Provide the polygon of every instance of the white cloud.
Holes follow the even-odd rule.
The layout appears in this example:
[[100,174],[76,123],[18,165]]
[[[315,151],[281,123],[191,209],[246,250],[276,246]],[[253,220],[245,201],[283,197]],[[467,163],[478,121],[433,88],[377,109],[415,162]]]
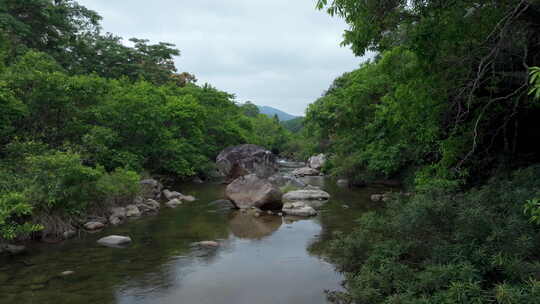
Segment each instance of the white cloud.
[[195,74],[201,84],[207,82],[220,89],[236,95],[239,102],[250,100],[257,104],[272,106],[293,114],[302,115],[308,103],[313,102],[330,84],[334,78],[357,67],[364,60],[353,56],[351,50],[339,46],[343,30],[347,27],[344,22],[315,9],[315,0],[284,0],[266,1],[244,0],[208,0],[188,1],[158,0],[154,1],[132,0],[77,0],[83,5],[98,12],[104,19],[102,23],[104,30],[126,38],[146,38],[155,43],[161,41],[175,43],[183,55],[176,60],[179,70]]

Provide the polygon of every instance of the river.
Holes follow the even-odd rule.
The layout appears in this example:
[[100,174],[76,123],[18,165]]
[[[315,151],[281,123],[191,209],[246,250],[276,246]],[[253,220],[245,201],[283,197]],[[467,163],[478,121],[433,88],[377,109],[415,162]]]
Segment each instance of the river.
[[[386,190],[382,188],[347,189],[336,186],[335,181],[316,176],[307,181],[322,187],[333,196],[315,218],[297,219],[268,215],[255,217],[236,211],[225,210],[210,202],[223,198],[225,186],[217,183],[195,184],[183,184],[174,189],[198,198],[197,202],[187,203],[175,209],[163,207],[159,215],[139,218],[117,227],[110,227],[96,234],[84,233],[74,239],[55,245],[37,243],[32,245],[28,254],[12,258],[0,258],[0,303],[25,304],[76,304],[80,303],[119,304],[149,303],[164,304],[190,303],[197,304],[260,304],[281,303],[308,304],[327,303],[325,291],[340,289],[341,276],[324,257],[325,250],[335,231],[350,231],[356,217],[378,205],[369,201],[370,194]],[[127,248],[106,248],[96,244],[96,239],[111,234],[128,235],[135,241]],[[221,246],[213,250],[202,250],[192,247],[191,243],[205,240],[219,240]],[[74,271],[72,275],[62,276],[63,271]]]

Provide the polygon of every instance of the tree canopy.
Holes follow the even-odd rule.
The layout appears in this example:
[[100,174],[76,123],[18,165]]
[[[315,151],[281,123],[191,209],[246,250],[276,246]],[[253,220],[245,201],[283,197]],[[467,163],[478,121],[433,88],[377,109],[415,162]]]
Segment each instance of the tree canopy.
[[[120,37],[101,31],[99,15],[71,0],[35,0],[23,1],[7,0],[0,3],[0,241],[50,234],[57,235],[70,226],[74,218],[107,204],[125,204],[136,192],[140,174],[166,175],[176,179],[187,179],[197,175],[203,178],[212,172],[215,158],[220,151],[228,146],[252,142],[280,152],[288,135],[279,123],[237,105],[232,94],[217,89],[208,84],[198,85],[195,75],[177,71],[173,58],[181,53],[173,44],[162,42],[154,44],[145,39],[130,38],[131,46],[126,46]],[[60,221],[53,230],[41,220],[53,215]]]

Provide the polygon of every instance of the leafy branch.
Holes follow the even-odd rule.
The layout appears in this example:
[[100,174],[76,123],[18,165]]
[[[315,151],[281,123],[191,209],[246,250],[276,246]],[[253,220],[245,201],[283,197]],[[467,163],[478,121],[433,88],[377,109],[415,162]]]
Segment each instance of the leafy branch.
[[532,95],[535,99],[540,99],[540,67],[531,67],[530,70],[530,82],[531,88],[528,95]]

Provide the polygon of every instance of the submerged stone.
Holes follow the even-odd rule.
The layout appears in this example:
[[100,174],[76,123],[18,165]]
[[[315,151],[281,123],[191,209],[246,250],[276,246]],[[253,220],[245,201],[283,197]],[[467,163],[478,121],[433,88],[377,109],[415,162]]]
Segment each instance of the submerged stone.
[[104,237],[98,240],[97,243],[104,246],[111,247],[123,247],[131,243],[132,241],[130,237],[114,235]]

